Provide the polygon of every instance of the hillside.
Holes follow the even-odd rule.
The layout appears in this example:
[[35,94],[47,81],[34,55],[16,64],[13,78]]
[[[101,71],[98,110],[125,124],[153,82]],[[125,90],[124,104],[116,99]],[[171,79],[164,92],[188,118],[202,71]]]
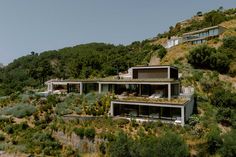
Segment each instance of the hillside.
[[[204,156],[236,156],[235,150],[236,144],[236,46],[236,9],[223,10],[219,9],[196,15],[191,18],[177,24],[168,31],[150,40],[136,41],[126,46],[101,43],[91,43],[38,53],[32,52],[15,60],[7,66],[0,68],[0,151],[4,151],[6,157],[14,154],[25,157],[30,155],[41,156],[118,156],[154,156],[187,156],[197,157]],[[181,85],[194,87],[194,94],[195,104],[194,113],[183,127],[159,121],[136,122],[131,114],[130,121],[126,119],[112,118],[108,116],[111,100],[116,98],[114,93],[100,94],[94,92],[82,95],[76,93],[57,95],[50,95],[46,97],[42,97],[36,93],[46,90],[44,82],[50,79],[89,79],[111,77],[125,71],[130,67],[140,65],[172,65],[179,68]],[[203,44],[197,44],[183,43],[172,47],[168,49],[164,48],[167,40],[172,36],[180,36],[185,33],[214,25],[221,25],[227,29],[217,38],[212,38]]]

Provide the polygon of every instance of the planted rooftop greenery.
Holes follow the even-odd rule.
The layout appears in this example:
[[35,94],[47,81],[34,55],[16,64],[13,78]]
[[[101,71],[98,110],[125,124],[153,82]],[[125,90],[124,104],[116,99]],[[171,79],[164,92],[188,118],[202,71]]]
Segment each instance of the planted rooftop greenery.
[[142,102],[153,103],[162,103],[175,104],[184,105],[184,102],[185,104],[188,100],[185,98],[171,98],[169,101],[168,98],[160,98],[156,99],[156,98],[136,97],[129,97],[125,98],[121,98],[117,100],[130,101]]

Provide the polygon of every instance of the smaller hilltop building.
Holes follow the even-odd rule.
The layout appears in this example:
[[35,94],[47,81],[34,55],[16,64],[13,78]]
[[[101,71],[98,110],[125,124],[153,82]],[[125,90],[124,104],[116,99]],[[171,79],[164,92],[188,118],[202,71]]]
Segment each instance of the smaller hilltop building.
[[220,36],[225,30],[225,28],[217,25],[218,26],[215,26],[204,28],[200,30],[190,32],[186,33],[183,34],[182,37],[175,37],[175,36],[170,38],[167,42],[165,46],[165,48],[170,48],[179,44],[183,43],[200,44],[201,44],[213,38],[216,38]]
[[117,117],[128,118],[126,119],[134,118],[139,121],[153,121],[158,120],[169,123],[181,124],[183,126],[193,112],[194,100],[193,96],[194,90],[190,87],[185,88],[181,87],[178,75],[178,68],[171,66],[139,66],[137,67],[133,67],[129,69],[129,73],[124,75],[126,77],[118,77],[115,79],[84,80],[51,80],[46,82],[48,88],[48,92],[56,94],[75,92],[73,93],[85,94],[91,92],[108,93],[113,93],[116,95],[116,99],[112,100],[110,106],[110,116]]
[[219,37],[219,35],[223,33],[225,29],[224,27],[218,26],[211,26],[213,27],[208,27],[203,29],[191,32],[183,34],[183,42],[189,42],[193,44],[199,44],[203,43],[212,38]]

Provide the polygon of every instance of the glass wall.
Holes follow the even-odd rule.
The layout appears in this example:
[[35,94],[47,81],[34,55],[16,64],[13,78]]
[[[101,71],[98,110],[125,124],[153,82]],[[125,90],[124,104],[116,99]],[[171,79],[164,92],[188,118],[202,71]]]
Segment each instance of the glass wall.
[[181,117],[181,108],[162,107],[156,106],[140,105],[136,105],[118,104],[114,104],[113,109],[114,107],[114,116],[130,117],[145,118],[156,119],[171,120],[175,120],[178,118],[176,117]]

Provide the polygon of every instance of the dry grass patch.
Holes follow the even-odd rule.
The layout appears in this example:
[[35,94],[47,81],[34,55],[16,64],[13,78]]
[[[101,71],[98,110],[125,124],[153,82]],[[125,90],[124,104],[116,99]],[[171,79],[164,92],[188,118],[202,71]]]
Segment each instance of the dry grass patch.
[[194,46],[190,44],[181,44],[176,46],[175,46],[169,49],[168,50],[167,54],[165,56],[162,60],[161,63],[162,65],[166,65],[173,64],[175,60],[178,60],[184,63],[187,63],[187,59],[186,56],[191,48]]

